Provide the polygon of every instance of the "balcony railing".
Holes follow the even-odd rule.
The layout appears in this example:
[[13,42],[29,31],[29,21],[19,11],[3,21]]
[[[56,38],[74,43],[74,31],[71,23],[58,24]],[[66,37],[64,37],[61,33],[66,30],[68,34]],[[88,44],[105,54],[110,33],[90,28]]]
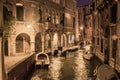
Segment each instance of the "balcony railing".
[[45,22],[45,28],[46,30],[55,31],[62,31],[63,30],[63,26],[59,24],[55,24],[50,22]]

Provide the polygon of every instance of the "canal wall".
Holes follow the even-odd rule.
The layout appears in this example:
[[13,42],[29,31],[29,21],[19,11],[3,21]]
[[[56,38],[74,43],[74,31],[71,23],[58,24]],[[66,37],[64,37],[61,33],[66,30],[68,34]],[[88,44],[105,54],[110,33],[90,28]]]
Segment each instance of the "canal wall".
[[34,71],[35,59],[35,54],[33,54],[29,56],[19,62],[12,67],[7,71],[6,72],[6,80],[26,80],[24,79],[27,74],[29,74],[33,69]]

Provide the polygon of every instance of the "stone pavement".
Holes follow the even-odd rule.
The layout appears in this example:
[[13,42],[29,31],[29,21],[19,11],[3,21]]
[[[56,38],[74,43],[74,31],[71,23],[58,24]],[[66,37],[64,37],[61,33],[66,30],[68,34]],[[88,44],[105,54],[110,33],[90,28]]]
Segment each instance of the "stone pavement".
[[95,80],[120,80],[118,77],[118,76],[114,69],[110,66],[105,64],[100,64],[102,65],[97,66],[95,71],[96,77],[97,75],[97,79]]
[[23,55],[11,56],[5,56],[4,59],[5,68],[5,72],[9,70],[13,67],[18,64],[22,61],[29,57],[29,56],[33,54],[25,54],[27,55]]

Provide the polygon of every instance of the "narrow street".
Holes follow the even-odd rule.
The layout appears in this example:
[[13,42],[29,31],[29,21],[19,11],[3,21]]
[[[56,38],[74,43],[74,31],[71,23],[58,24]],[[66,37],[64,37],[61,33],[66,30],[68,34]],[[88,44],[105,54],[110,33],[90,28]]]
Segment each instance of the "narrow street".
[[93,74],[93,70],[98,63],[99,65],[99,62],[94,58],[90,61],[83,59],[83,56],[82,55],[84,54],[82,50],[79,50],[79,51],[72,53],[68,53],[66,57],[50,57],[51,62],[48,68],[49,69],[36,69],[32,75],[31,74],[30,79],[27,80],[94,80]]

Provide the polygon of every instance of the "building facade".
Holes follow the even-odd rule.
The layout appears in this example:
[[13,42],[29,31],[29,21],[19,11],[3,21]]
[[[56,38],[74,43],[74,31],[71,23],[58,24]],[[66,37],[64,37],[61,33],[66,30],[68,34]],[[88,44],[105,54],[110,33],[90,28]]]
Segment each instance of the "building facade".
[[84,39],[84,8],[85,7],[81,6],[79,7],[78,8],[78,38],[79,40],[77,41],[83,41]]
[[79,35],[79,41],[84,41],[82,40],[87,41],[91,41],[92,39],[92,6],[90,5],[82,5],[84,6],[79,6],[78,9],[78,25],[79,29],[78,27]]
[[84,35],[84,37],[85,35],[84,40],[90,42],[92,41],[92,6],[90,5],[86,5],[84,8],[84,22],[85,26]]
[[95,55],[99,57],[104,63],[108,64],[118,71],[119,73],[120,71],[120,62],[119,64],[120,59],[119,42],[120,42],[119,40],[120,32],[119,34],[120,28],[119,30],[120,24],[119,25],[120,21],[120,14],[119,16],[120,12],[120,8],[119,10],[120,5],[120,1],[118,0],[94,0],[93,5],[94,5],[93,8],[94,12],[93,13],[93,26],[94,24],[93,29],[94,27],[93,35],[94,33],[93,39]]
[[[53,53],[54,51],[54,50],[58,49],[58,47],[66,48],[67,47],[74,46],[76,38],[76,31],[77,17],[76,4],[76,0],[35,0],[6,0],[6,2],[4,2],[3,12],[4,14],[4,21],[7,20],[6,15],[8,15],[11,17],[15,18],[15,23],[11,32],[7,39],[4,42],[4,46],[5,55],[8,56],[16,55],[27,54],[34,52],[40,52]],[[5,25],[4,27],[6,27]]]
[[4,77],[5,74],[4,65],[4,60],[3,47],[3,4],[4,0],[0,0],[0,80],[4,80],[5,79],[5,75]]

